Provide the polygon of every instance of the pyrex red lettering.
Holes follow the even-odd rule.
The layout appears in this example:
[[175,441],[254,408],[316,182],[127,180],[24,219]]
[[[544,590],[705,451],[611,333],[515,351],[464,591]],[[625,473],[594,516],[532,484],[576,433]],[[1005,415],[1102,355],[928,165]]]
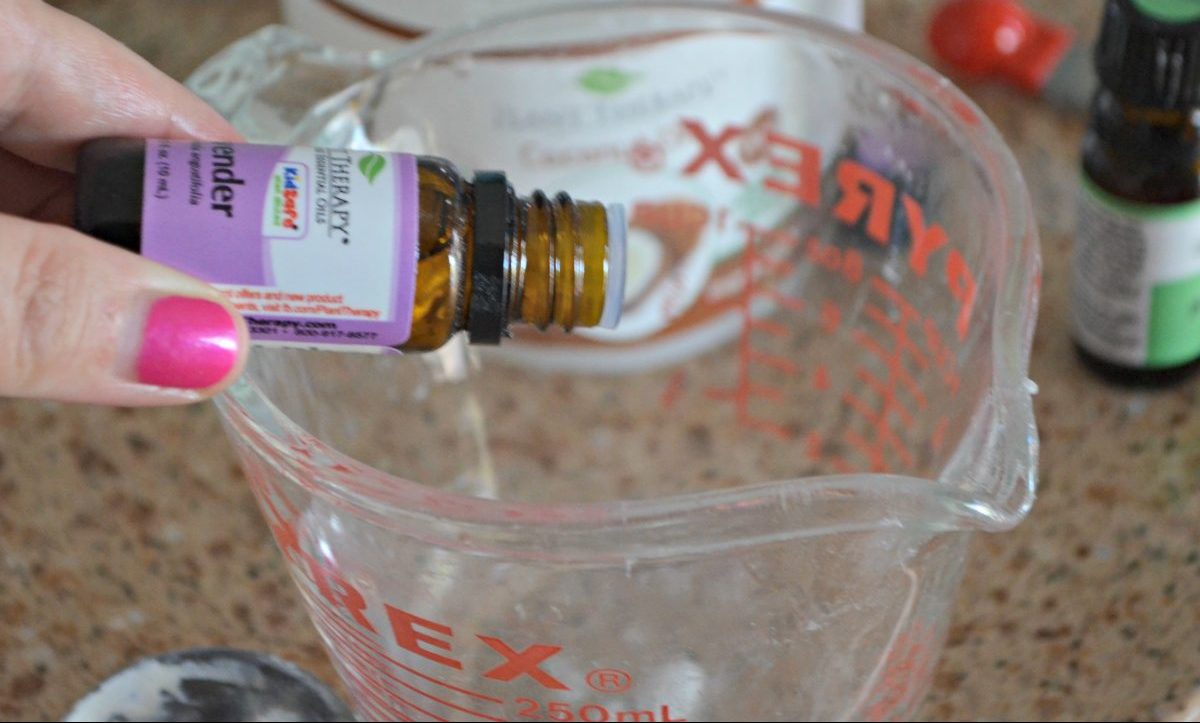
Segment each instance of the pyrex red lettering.
[[510,681],[522,675],[528,675],[544,687],[556,690],[569,690],[569,688],[551,675],[540,669],[540,664],[559,652],[562,647],[546,645],[531,645],[521,652],[516,651],[499,639],[482,635],[475,636],[505,658],[506,662],[483,674],[483,677],[504,682]]
[[310,562],[314,575],[318,580],[318,588],[330,603],[349,613],[354,621],[367,631],[376,632],[369,620],[364,615],[367,605],[366,601],[361,592],[330,568],[314,560]]
[[376,630],[364,614],[368,604],[361,593],[332,569],[314,558],[302,549],[294,526],[277,517],[271,524],[272,530],[283,553],[299,567],[316,587],[318,591],[330,604],[347,612],[355,622],[367,631],[374,633]]
[[[462,662],[430,650],[422,644],[448,652],[452,651],[449,638],[453,637],[453,630],[448,626],[428,620],[386,604],[385,610],[391,625],[395,641],[402,648],[433,661],[458,670],[463,669]],[[445,637],[438,637],[419,631],[419,627]]]
[[895,184],[871,169],[857,162],[846,160],[839,164],[836,174],[842,195],[833,210],[835,216],[843,223],[853,228],[866,213],[867,217],[866,232],[879,245],[886,245],[889,240],[896,195]]
[[725,147],[727,143],[741,133],[741,128],[733,125],[726,127],[715,137],[709,135],[699,121],[684,118],[682,125],[696,140],[701,147],[694,159],[683,168],[683,175],[695,175],[711,161],[716,163],[729,179],[742,182],[743,177],[739,169],[725,154]]
[[[813,207],[820,206],[820,151],[816,147],[769,130],[767,137],[769,150],[768,163],[773,169],[787,172],[791,177],[790,182],[786,182],[774,177],[767,178],[764,182],[765,187],[782,194],[793,197],[805,204]],[[775,152],[776,147],[784,149],[785,153],[781,154]]]
[[947,256],[946,269],[947,282],[951,295],[959,303],[959,311],[956,321],[956,331],[960,340],[964,340],[968,333],[976,294],[976,281],[963,256],[957,249],[951,249]]
[[945,232],[936,222],[925,227],[921,206],[913,199],[905,194],[903,202],[908,221],[912,245],[909,258],[909,265],[918,276],[924,276],[928,267],[928,259],[932,253],[947,244],[948,240]]
[[682,723],[688,720],[685,718],[679,717],[677,718],[672,716],[669,705],[661,705],[661,712],[660,721],[671,723]]

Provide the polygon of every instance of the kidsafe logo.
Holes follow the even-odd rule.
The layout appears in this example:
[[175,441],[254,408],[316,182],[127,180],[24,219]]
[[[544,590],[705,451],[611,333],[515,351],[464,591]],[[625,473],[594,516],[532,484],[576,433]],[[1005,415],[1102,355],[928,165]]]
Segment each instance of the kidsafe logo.
[[291,230],[299,230],[298,222],[299,216],[297,201],[300,191],[300,168],[293,166],[287,166],[283,169],[282,184],[282,220],[281,225],[285,228]]
[[263,235],[271,237],[298,238],[305,235],[307,220],[308,169],[303,163],[285,162],[276,165],[272,175],[267,198],[267,207],[264,219]]

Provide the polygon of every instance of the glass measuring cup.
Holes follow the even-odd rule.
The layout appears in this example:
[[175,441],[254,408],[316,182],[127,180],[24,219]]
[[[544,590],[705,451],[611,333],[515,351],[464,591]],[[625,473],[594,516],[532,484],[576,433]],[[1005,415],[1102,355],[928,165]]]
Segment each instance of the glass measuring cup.
[[1020,173],[992,125],[942,77],[888,46],[786,15],[668,3],[631,3],[541,12],[430,38],[398,56],[348,59],[275,29],[258,35],[201,69],[191,84],[255,140],[376,146],[446,155],[465,167],[504,167],[521,192],[540,186],[628,204],[632,229],[628,317],[613,334],[564,337],[523,335],[488,354],[455,345],[435,355],[399,359],[278,351],[257,353],[247,377],[218,403],[263,510],[360,715],[372,719],[626,721],[703,720],[904,719],[920,703],[944,635],[970,532],[1011,528],[1027,514],[1035,489],[1036,441],[1026,372],[1038,285],[1037,239]]

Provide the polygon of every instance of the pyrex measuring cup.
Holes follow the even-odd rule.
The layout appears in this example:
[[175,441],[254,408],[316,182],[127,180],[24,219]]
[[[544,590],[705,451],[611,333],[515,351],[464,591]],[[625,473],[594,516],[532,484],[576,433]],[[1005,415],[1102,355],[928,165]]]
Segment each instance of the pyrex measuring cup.
[[431,38],[397,58],[337,56],[277,29],[250,39],[200,71],[192,83],[255,139],[374,146],[443,154],[469,168],[505,168],[520,192],[538,186],[627,204],[632,225],[626,319],[614,333],[567,337],[524,334],[488,354],[455,345],[434,355],[393,358],[267,350],[219,406],[272,529],[361,717],[375,719],[609,721],[903,719],[920,703],[943,639],[971,530],[1004,530],[1022,519],[1033,500],[1036,440],[1026,372],[1038,285],[1038,245],[1021,176],[992,125],[947,81],[894,49],[793,17],[677,4],[635,3],[548,11]]

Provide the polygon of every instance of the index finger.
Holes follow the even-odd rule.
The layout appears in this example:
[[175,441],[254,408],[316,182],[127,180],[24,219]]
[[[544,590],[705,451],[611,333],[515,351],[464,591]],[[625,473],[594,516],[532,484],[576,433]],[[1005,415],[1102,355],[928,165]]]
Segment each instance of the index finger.
[[240,136],[222,117],[187,90],[121,44],[86,23],[37,0],[0,0],[0,146],[35,163],[71,171],[77,146],[87,139],[109,136],[235,140]]

